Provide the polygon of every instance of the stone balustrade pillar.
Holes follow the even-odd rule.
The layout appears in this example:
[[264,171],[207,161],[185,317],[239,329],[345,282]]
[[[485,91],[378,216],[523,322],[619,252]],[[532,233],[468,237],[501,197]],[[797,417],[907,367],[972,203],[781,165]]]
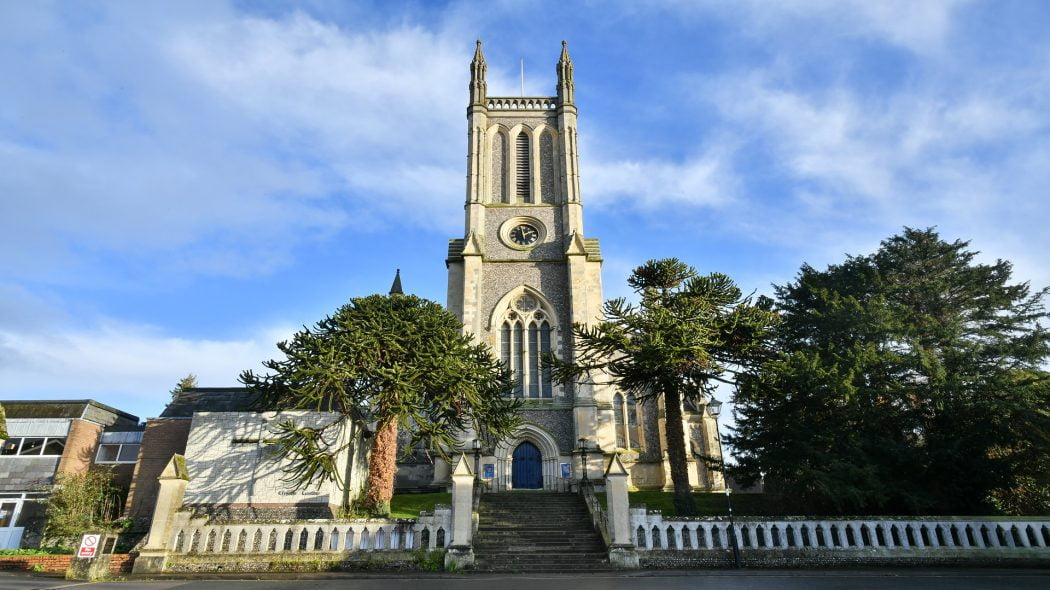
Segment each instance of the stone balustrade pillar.
[[186,486],[190,478],[182,455],[175,454],[164,469],[158,478],[160,487],[146,544],[133,565],[133,573],[138,574],[161,573],[165,569],[176,514],[182,504]]
[[639,558],[631,539],[630,510],[627,486],[628,474],[621,461],[618,454],[613,454],[605,473],[605,480],[607,504],[607,528],[609,536],[609,560],[611,564],[626,568],[639,568]]
[[445,555],[445,562],[446,568],[453,569],[474,566],[474,554],[472,548],[473,520],[473,490],[475,478],[464,453],[456,461],[451,474],[452,484],[452,524],[451,539]]

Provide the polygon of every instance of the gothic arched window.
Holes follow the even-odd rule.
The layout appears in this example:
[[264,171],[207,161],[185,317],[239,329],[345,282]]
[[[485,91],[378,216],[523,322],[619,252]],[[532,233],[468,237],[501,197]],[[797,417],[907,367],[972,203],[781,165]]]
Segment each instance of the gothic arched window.
[[517,383],[514,393],[515,397],[542,398],[553,398],[553,386],[549,369],[543,366],[542,357],[552,351],[552,338],[551,319],[543,309],[537,297],[527,292],[512,300],[511,309],[507,311],[500,327],[500,343],[501,359],[512,371]]
[[530,143],[528,135],[523,131],[518,134],[516,141],[516,197],[519,202],[531,202],[530,153]]
[[622,395],[618,393],[614,396],[613,402],[614,410],[614,417],[616,440],[616,448],[627,448],[627,433],[624,422],[624,413],[623,409],[624,403],[624,399]]
[[630,393],[625,397],[618,392],[613,399],[614,420],[616,437],[616,444],[618,448],[641,449],[641,432],[639,428],[638,413],[638,405],[634,396]]

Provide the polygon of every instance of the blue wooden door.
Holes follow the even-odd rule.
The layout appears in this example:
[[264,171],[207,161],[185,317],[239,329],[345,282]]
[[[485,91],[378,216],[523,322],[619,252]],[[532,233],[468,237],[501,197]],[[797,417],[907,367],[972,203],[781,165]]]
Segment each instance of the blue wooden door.
[[512,471],[512,488],[517,489],[541,489],[543,485],[541,466],[541,453],[535,445],[527,441],[521,443],[515,450],[513,454]]

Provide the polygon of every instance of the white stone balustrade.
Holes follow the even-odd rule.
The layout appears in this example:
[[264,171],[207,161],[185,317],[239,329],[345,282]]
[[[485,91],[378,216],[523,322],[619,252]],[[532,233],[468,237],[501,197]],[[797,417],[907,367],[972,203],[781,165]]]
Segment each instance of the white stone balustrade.
[[[854,550],[874,549],[905,550],[1043,548],[1050,554],[1050,521],[1000,520],[913,520],[891,519],[853,520],[805,520],[748,519],[734,523],[739,545],[742,549],[757,550],[791,549]],[[631,538],[638,551],[673,550],[725,549],[730,547],[729,522],[718,519],[665,519],[660,513],[647,513],[646,509],[631,507]]]
[[356,520],[308,520],[280,523],[238,522],[207,524],[207,518],[192,519],[186,524],[175,527],[169,547],[170,554],[261,554],[403,550],[422,549],[428,551],[445,547],[449,543],[451,527],[451,509],[439,507],[433,513],[414,520],[390,520],[378,519]]

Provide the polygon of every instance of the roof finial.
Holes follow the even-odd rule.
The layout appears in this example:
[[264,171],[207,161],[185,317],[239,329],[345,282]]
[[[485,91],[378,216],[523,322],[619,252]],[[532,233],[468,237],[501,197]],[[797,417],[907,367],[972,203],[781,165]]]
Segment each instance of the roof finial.
[[573,64],[568,52],[567,43],[564,39],[562,42],[562,51],[557,65],[558,85],[558,92],[559,102],[563,105],[570,105],[574,104]]
[[400,269],[397,269],[395,277],[389,292],[389,295],[404,295],[401,283],[400,273]]
[[470,65],[471,69],[470,91],[471,105],[484,105],[487,93],[487,87],[485,78],[487,67],[482,51],[482,42],[478,38],[475,53]]

